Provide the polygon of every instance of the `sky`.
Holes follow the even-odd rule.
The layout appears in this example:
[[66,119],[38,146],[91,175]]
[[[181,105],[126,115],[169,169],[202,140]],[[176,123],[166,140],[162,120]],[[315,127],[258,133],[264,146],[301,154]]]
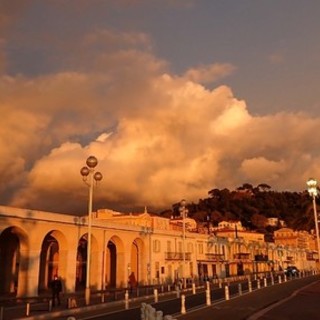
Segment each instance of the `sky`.
[[256,185],[266,183],[277,191],[302,191],[306,189],[306,181],[310,176],[320,180],[320,104],[319,100],[320,66],[320,1],[316,0],[111,0],[1,0],[0,5],[0,168],[0,203],[7,206],[74,214],[85,214],[88,209],[88,188],[79,173],[89,155],[95,155],[99,162],[95,170],[102,172],[103,180],[94,186],[93,210],[107,208],[127,212],[148,209],[156,212],[167,209],[182,199],[192,202],[208,197],[208,191],[216,188],[233,190],[245,183]]

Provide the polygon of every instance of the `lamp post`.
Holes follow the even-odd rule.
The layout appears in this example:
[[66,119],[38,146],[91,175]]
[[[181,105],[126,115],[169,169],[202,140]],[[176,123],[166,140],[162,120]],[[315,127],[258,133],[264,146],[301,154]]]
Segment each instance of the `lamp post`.
[[182,216],[183,230],[183,236],[182,234],[183,242],[183,249],[182,247],[183,253],[183,261],[182,270],[183,284],[184,288],[186,288],[186,284],[185,269],[186,253],[185,242],[186,238],[185,221],[186,215],[188,211],[186,207],[186,200],[182,199],[184,200],[181,200],[179,209],[180,213],[181,218]]
[[87,250],[86,273],[85,301],[86,305],[90,305],[90,275],[91,253],[91,237],[92,215],[93,189],[95,180],[97,182],[102,180],[103,176],[100,172],[95,172],[95,167],[97,166],[98,162],[97,158],[93,156],[89,156],[86,161],[86,166],[82,167],[80,171],[84,181],[89,188],[88,214],[88,229]]
[[312,196],[313,204],[314,218],[315,222],[316,234],[317,244],[318,260],[319,262],[320,256],[320,248],[319,233],[318,218],[316,204],[316,197],[318,193],[317,186],[317,182],[315,179],[311,178],[307,181],[307,183],[308,191],[310,196]]

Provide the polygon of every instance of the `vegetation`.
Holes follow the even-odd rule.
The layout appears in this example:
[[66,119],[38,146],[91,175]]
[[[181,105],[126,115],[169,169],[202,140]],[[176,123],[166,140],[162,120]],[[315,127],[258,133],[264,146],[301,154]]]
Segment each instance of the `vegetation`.
[[[200,199],[198,203],[194,203],[188,204],[188,216],[194,218],[197,222],[210,225],[215,226],[222,220],[240,220],[243,226],[250,230],[255,230],[266,234],[270,234],[277,228],[268,226],[267,222],[267,218],[277,218],[284,221],[287,226],[296,230],[304,230],[311,231],[314,227],[314,216],[311,199],[307,191],[301,192],[274,192],[268,184],[261,184],[255,187],[250,184],[246,183],[240,187],[233,191],[226,189],[213,189],[208,192],[208,197],[204,199]],[[173,210],[168,211],[161,213],[166,216],[171,215],[179,215],[179,203],[173,205]]]

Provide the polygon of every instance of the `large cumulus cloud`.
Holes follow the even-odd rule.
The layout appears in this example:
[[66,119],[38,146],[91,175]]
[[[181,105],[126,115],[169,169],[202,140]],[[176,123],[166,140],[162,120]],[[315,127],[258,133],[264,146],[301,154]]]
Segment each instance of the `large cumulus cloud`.
[[167,64],[152,53],[152,42],[146,35],[139,33],[118,33],[108,30],[97,30],[82,37],[77,44],[78,55],[64,53],[61,70],[37,76],[3,75],[0,80],[0,110],[2,115],[0,119],[1,175],[0,189],[3,204],[62,212],[85,213],[88,189],[82,181],[79,172],[87,157],[93,153],[99,160],[98,168],[104,177],[95,190],[95,208],[107,207],[125,209],[142,208],[146,205],[154,209],[164,209],[183,198],[194,201],[207,196],[207,192],[213,188],[235,188],[246,182],[254,184],[267,183],[276,189],[300,190],[309,176],[320,176],[319,161],[320,140],[315,133],[320,124],[320,119],[312,118],[305,114],[272,114],[262,117],[252,115],[245,102],[236,98],[229,86],[219,86],[210,91],[202,84],[212,76],[227,75],[236,69],[230,64],[211,64],[206,74],[204,66],[188,70],[181,76],[172,73]]

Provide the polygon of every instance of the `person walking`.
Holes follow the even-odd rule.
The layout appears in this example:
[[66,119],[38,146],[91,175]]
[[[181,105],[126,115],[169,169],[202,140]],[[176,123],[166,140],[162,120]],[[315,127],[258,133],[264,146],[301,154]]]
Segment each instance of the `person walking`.
[[129,281],[128,281],[129,283],[130,293],[132,293],[134,288],[137,286],[137,283],[134,272],[132,272],[129,276]]
[[55,275],[53,280],[52,280],[50,285],[52,293],[52,305],[54,308],[55,304],[56,299],[59,306],[61,304],[60,297],[60,293],[62,290],[62,283],[60,279],[57,275]]

